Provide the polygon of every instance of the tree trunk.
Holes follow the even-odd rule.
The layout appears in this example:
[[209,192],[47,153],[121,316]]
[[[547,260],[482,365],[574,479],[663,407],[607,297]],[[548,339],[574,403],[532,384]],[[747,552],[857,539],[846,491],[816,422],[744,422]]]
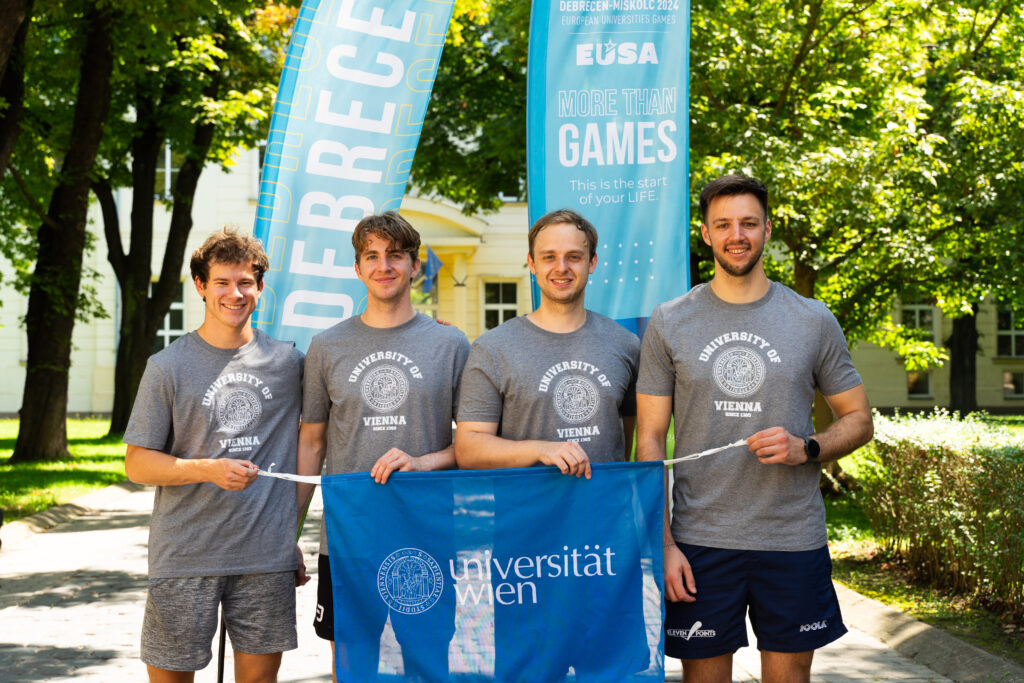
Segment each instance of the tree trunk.
[[30,22],[28,18],[32,8],[32,0],[0,0],[0,16],[8,16],[6,7],[10,4],[21,8],[20,25],[8,36],[9,32],[19,19],[18,14],[10,15],[15,19],[8,24],[0,21],[0,92],[0,99],[6,104],[0,111],[0,179],[4,176],[13,153],[20,129],[21,116],[24,108],[24,49]]
[[60,182],[52,194],[46,218],[38,230],[38,254],[30,291],[26,324],[29,350],[18,436],[11,463],[68,457],[66,426],[67,397],[72,335],[77,308],[83,256],[86,240],[86,219],[90,179],[111,99],[111,78],[113,67],[110,10],[91,7],[87,15],[87,34],[81,62],[81,70],[70,145],[63,163]]
[[953,331],[947,342],[950,353],[950,409],[964,415],[977,410],[977,356],[979,347],[978,342],[977,320],[978,304],[972,304],[972,313],[953,320]]
[[18,41],[18,34],[26,31],[31,19],[33,0],[0,0],[0,16],[4,17],[4,21],[0,21],[0,78],[4,75],[6,67]]
[[[158,125],[160,114],[153,102],[140,102],[138,119],[143,131],[133,157],[133,202],[130,253],[124,259],[118,231],[106,229],[111,263],[119,259],[123,263],[114,266],[122,291],[122,317],[115,374],[115,389],[110,434],[123,433],[127,426],[136,394],[160,324],[169,310],[179,283],[188,239],[193,224],[192,209],[195,193],[216,129],[212,124],[200,122],[195,125],[187,156],[177,175],[173,192],[174,202],[159,280],[154,284],[152,296],[148,293],[153,236],[153,195],[157,154],[164,140]],[[203,93],[212,99],[217,97],[221,79],[218,71]]]

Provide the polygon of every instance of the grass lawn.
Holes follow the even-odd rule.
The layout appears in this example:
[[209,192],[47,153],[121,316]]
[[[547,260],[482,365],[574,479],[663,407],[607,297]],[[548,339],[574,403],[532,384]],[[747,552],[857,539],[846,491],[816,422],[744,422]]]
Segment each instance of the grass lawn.
[[119,437],[109,438],[105,437],[110,421],[97,419],[68,419],[69,448],[73,456],[69,459],[12,465],[8,461],[14,449],[19,423],[16,419],[0,420],[0,507],[3,511],[5,523],[30,515],[125,479],[124,468],[124,447]]
[[[826,498],[827,518],[834,579],[863,595],[876,599],[928,624],[938,627],[969,643],[1024,665],[1024,623],[997,609],[989,609],[965,597],[952,595],[917,580],[910,569],[896,559],[883,555],[875,539],[867,519],[854,497],[847,496],[840,498]],[[844,468],[856,477],[859,456],[855,453],[841,461]],[[1023,438],[1024,434],[1024,418],[1016,418]]]

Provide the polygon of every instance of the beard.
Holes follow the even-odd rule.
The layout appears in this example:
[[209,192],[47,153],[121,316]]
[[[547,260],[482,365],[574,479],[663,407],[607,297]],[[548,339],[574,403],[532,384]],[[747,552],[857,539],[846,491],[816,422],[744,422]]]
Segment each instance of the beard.
[[749,274],[760,261],[763,255],[763,246],[755,253],[751,252],[751,258],[746,262],[739,265],[735,265],[726,261],[720,257],[717,251],[714,252],[714,258],[716,263],[716,267],[721,267],[725,272],[734,277],[743,277]]

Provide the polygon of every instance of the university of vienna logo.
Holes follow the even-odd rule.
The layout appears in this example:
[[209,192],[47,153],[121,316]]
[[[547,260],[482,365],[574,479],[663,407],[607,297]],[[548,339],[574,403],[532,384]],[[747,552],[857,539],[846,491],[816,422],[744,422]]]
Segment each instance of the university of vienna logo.
[[409,385],[404,373],[394,365],[384,364],[375,368],[367,374],[362,383],[362,395],[365,402],[370,408],[378,412],[389,412],[396,409],[403,404],[408,394]]
[[220,425],[231,432],[240,432],[255,424],[262,412],[261,402],[255,393],[245,388],[233,388],[220,398],[217,410],[217,415]]
[[762,359],[755,353],[747,348],[739,347],[734,347],[721,354],[714,364],[713,373],[716,384],[722,391],[731,396],[738,397],[748,396],[756,392],[761,386],[765,378],[765,365]]
[[439,600],[443,587],[443,577],[439,564],[428,554],[416,548],[403,548],[392,553],[382,562],[377,575],[377,586],[381,597],[391,609],[404,614],[419,614],[429,609]]
[[600,401],[597,387],[588,378],[578,375],[573,375],[564,378],[556,385],[553,398],[556,411],[566,421],[572,423],[584,422],[589,420],[596,414]]

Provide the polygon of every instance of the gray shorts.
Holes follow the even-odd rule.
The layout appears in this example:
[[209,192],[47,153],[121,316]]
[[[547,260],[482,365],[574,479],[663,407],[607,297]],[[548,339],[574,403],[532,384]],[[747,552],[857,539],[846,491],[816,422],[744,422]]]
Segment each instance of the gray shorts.
[[219,605],[223,605],[227,629],[234,651],[252,654],[265,654],[281,652],[297,648],[294,571],[228,576],[150,579],[141,640],[141,660],[148,665],[170,671],[195,671],[205,668],[212,658],[211,642],[217,630]]

